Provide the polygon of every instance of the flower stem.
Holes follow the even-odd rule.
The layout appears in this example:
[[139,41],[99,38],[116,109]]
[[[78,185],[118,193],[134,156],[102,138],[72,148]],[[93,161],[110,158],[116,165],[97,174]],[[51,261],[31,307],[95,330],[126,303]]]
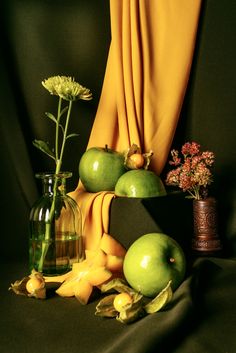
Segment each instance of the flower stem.
[[63,135],[63,139],[61,148],[59,162],[62,163],[62,160],[65,146],[67,135],[68,128],[70,116],[72,108],[73,101],[69,101],[69,108],[68,108],[66,120],[65,127]]
[[[41,272],[43,271],[44,262],[50,245],[50,239],[52,239],[52,227],[54,224],[53,219],[54,217],[56,200],[58,183],[58,174],[60,173],[61,169],[63,155],[66,141],[69,122],[72,106],[72,101],[69,102],[69,107],[67,113],[66,119],[65,128],[63,132],[63,138],[61,147],[60,154],[59,153],[58,143],[59,123],[61,111],[61,97],[58,104],[58,111],[56,129],[56,142],[55,146],[56,162],[55,177],[54,181],[53,190],[52,202],[50,210],[48,219],[45,225],[45,235],[44,240],[42,243],[42,251],[38,266],[38,271]],[[58,156],[60,156],[59,158],[58,160]]]
[[62,99],[60,96],[59,99],[58,105],[57,118],[56,130],[55,137],[55,159],[57,164],[58,158],[58,148],[59,142],[58,144],[59,136],[59,128],[61,113],[61,109]]

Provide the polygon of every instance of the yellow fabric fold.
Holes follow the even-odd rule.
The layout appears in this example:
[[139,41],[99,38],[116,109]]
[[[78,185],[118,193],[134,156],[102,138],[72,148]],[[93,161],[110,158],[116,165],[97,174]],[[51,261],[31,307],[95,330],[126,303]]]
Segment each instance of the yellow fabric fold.
[[[166,162],[175,132],[187,85],[191,66],[201,4],[201,0],[110,0],[111,30],[112,37],[102,91],[98,108],[87,147],[108,145],[119,152],[125,150],[133,143],[138,144],[144,153],[152,149],[154,153],[150,167],[156,174],[160,174]],[[99,240],[104,229],[108,230],[110,203],[114,195],[110,193],[89,194],[82,190],[79,183],[73,195],[81,207],[84,218],[84,233],[86,237],[86,246],[95,247]]]
[[145,151],[153,148],[154,152],[151,168],[160,175],[165,164],[173,138],[178,120],[189,76],[193,54],[201,1],[176,0],[110,0],[112,42],[111,42],[103,88],[96,116],[90,136],[88,147],[96,145],[101,146],[108,142],[110,147],[120,151],[125,149],[133,143],[137,143]]
[[82,215],[82,223],[83,227],[82,232],[84,237],[84,241],[85,249],[96,250],[99,246],[100,239],[104,232],[108,233],[109,221],[109,215],[110,205],[112,200],[115,193],[109,192],[87,193],[81,185],[79,188],[69,194],[77,203],[80,208]]

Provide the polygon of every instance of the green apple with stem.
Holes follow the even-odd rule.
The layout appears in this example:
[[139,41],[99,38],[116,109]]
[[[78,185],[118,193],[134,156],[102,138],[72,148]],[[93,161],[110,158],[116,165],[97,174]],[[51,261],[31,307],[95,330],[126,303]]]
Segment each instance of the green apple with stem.
[[163,183],[160,177],[151,170],[141,169],[137,169],[135,170],[130,170],[121,176],[117,182],[115,188],[115,194],[118,196],[138,198],[157,197],[166,195],[166,191]]
[[180,245],[171,237],[162,233],[148,233],[138,238],[128,249],[124,259],[123,269],[125,278],[131,287],[145,296],[150,297],[155,297],[171,280],[171,287],[174,292],[184,279],[186,268],[186,260],[185,255]]
[[88,192],[110,191],[114,191],[116,183],[120,176],[125,173],[127,169],[125,168],[124,161],[124,155],[112,149],[105,145],[105,147],[93,147],[88,149],[82,156],[79,165],[79,173],[80,179],[83,185]]

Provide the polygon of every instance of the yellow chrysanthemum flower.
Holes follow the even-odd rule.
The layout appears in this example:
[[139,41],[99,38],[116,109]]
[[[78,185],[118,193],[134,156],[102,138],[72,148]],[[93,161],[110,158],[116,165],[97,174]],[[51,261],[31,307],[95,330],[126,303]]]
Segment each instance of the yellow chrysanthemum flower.
[[65,76],[54,76],[42,81],[42,85],[53,95],[56,95],[67,101],[74,101],[79,99],[86,100],[91,100],[92,98],[92,94],[89,89],[86,88],[81,85],[74,80],[74,78]]

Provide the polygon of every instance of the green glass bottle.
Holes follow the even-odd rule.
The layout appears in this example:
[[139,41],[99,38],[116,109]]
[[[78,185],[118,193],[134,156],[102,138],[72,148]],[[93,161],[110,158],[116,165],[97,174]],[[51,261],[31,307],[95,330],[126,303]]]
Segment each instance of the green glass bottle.
[[29,230],[30,235],[29,240],[29,263],[30,271],[34,269],[46,275],[56,275],[64,273],[70,270],[74,262],[78,262],[84,260],[84,251],[82,231],[82,220],[80,208],[76,202],[66,192],[66,179],[73,175],[69,172],[62,172],[56,175],[52,173],[44,173],[36,174],[36,177],[41,179],[43,187],[43,194],[35,203],[32,208],[30,213]]

